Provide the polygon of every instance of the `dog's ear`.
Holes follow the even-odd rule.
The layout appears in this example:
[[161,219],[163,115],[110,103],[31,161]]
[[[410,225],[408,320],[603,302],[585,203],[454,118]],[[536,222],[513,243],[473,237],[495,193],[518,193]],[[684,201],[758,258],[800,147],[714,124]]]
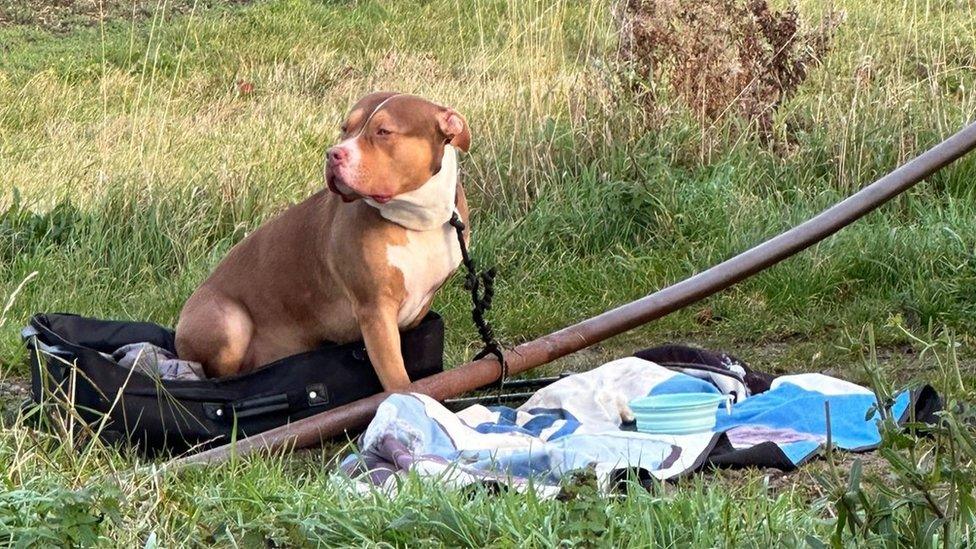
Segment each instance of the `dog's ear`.
[[462,116],[452,109],[445,108],[437,115],[439,130],[444,134],[447,143],[448,143],[464,152],[469,150],[471,138],[469,126],[466,121]]

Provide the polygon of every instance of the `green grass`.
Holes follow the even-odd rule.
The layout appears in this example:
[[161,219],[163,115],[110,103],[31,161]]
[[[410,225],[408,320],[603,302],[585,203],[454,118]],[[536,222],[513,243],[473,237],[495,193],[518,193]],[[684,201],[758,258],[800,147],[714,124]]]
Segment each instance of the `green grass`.
[[[0,296],[8,296],[34,271],[0,324],[0,378],[20,378],[27,372],[17,331],[35,311],[62,311],[173,324],[184,299],[234,243],[276,212],[321,187],[318,169],[345,110],[361,95],[380,88],[418,93],[458,109],[472,125],[473,147],[462,167],[473,210],[476,256],[500,269],[494,319],[505,342],[516,343],[648,293],[721,261],[811,216],[962,127],[976,112],[976,15],[965,1],[834,2],[847,13],[830,54],[776,117],[776,134],[790,145],[776,153],[739,130],[735,119],[704,127],[680,105],[664,100],[664,116],[654,124],[612,87],[615,21],[606,2],[411,1],[407,2],[272,0],[248,4],[140,3],[137,15],[112,2],[104,23],[73,11],[46,27],[23,1],[0,5],[0,20],[29,23],[0,27]],[[120,522],[104,522],[99,533],[116,545],[143,544],[152,531],[165,546],[225,538],[308,536],[325,544],[405,543],[410,535],[447,544],[549,545],[574,535],[565,523],[566,506],[513,496],[471,499],[412,482],[394,502],[333,492],[321,458],[285,463],[265,460],[181,476],[134,473],[134,459],[94,450],[85,464],[50,441],[40,444],[21,427],[0,435],[0,461],[6,471],[0,523],[34,530],[66,508],[120,507]],[[762,367],[792,371],[816,368],[861,381],[862,326],[902,322],[915,332],[951,330],[969,357],[976,320],[976,158],[970,156],[822,244],[720,295],[610,343],[600,357],[672,339],[719,344]],[[828,533],[829,510],[810,510],[806,494],[768,492],[757,472],[730,483],[690,482],[660,495],[640,494],[608,503],[610,540],[655,541],[664,544],[730,545],[791,544],[805,532]],[[456,280],[436,301],[449,324],[448,360],[455,364],[478,350],[463,291]],[[932,378],[929,362],[911,357],[886,362],[891,379]],[[882,347],[914,344],[900,329],[878,330]],[[822,3],[808,0],[799,7],[808,19],[819,16]],[[695,316],[706,307],[721,322],[700,324]],[[254,82],[254,93],[239,93],[238,80]],[[972,382],[973,368],[964,359],[960,376]],[[417,520],[432,511],[441,521]]]
[[[121,546],[142,545],[152,536],[167,545],[203,544],[262,546],[267,538],[283,545],[348,546],[373,545],[437,545],[479,547],[550,547],[565,543],[597,542],[591,536],[598,533],[607,545],[666,546],[794,545],[818,527],[817,520],[803,509],[801,495],[794,490],[772,495],[761,476],[752,473],[738,483],[697,480],[651,492],[636,485],[625,491],[627,497],[606,500],[590,496],[571,502],[539,500],[536,496],[512,493],[493,495],[483,490],[450,491],[417,479],[409,479],[395,496],[377,492],[359,495],[338,477],[316,472],[314,459],[299,469],[277,461],[263,460],[207,472],[143,477],[134,483],[125,471],[113,480],[91,481],[73,490],[65,487],[65,479],[51,478],[46,486],[36,484],[18,493],[11,491],[0,502],[0,519],[7,519],[15,510],[29,510],[16,523],[18,538],[63,542],[70,533],[78,533],[77,542],[86,543],[84,528],[64,526],[68,520],[80,524],[96,510],[104,510],[106,516],[96,529]],[[753,524],[756,516],[765,516],[766,524]],[[743,500],[755,502],[746,508],[738,503]],[[37,511],[49,509],[47,517]]]

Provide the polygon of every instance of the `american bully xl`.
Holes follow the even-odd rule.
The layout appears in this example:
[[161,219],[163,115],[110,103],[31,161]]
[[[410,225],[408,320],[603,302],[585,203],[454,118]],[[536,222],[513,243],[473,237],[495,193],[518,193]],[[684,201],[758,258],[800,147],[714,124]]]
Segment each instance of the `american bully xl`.
[[399,330],[414,326],[426,315],[435,293],[460,263],[460,250],[454,229],[448,222],[456,208],[466,225],[468,213],[464,193],[458,181],[457,151],[468,151],[471,135],[466,121],[455,111],[413,95],[383,92],[367,95],[354,106],[341,127],[341,142],[328,150],[324,172],[327,187],[275,217],[237,244],[185,304],[177,325],[176,346],[180,358],[200,362],[210,378],[246,373],[280,358],[310,350],[327,341],[342,343],[362,339],[384,389],[391,391],[403,389],[410,382],[401,356]]

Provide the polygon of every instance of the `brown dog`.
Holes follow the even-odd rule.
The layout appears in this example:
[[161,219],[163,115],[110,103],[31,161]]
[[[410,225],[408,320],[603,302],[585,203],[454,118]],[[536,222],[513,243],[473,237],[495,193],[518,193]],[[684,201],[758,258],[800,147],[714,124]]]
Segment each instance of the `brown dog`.
[[310,350],[328,341],[343,343],[362,338],[384,389],[399,390],[409,384],[400,350],[399,330],[414,326],[426,315],[435,292],[460,264],[460,250],[453,227],[447,223],[456,208],[467,224],[467,204],[457,176],[457,149],[467,152],[471,136],[466,122],[457,112],[412,95],[383,92],[365,96],[352,109],[342,126],[342,141],[328,151],[324,174],[328,187],[282,213],[237,244],[184,306],[177,327],[176,348],[180,358],[202,363],[207,376],[218,377],[247,372],[287,356]]

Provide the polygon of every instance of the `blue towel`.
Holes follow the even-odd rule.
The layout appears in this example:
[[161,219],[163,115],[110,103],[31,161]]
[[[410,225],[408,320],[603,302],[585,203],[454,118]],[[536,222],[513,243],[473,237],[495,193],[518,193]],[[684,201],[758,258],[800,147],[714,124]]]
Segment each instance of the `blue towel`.
[[[740,394],[730,413],[722,406],[717,409],[714,431],[679,436],[647,434],[625,429],[632,416],[627,403],[645,395],[695,392],[722,393],[716,384],[634,357],[613,361],[593,370],[564,378],[538,391],[520,408],[473,406],[454,414],[432,399],[419,394],[393,395],[384,401],[360,441],[360,450],[343,461],[343,469],[353,476],[378,485],[392,485],[395,477],[411,472],[457,486],[487,481],[504,483],[516,489],[531,489],[543,495],[556,493],[561,478],[583,468],[593,471],[604,488],[608,488],[621,471],[642,471],[659,479],[668,479],[697,470],[713,459],[717,463],[795,468],[821,451],[828,437],[823,403],[830,402],[830,433],[834,446],[848,451],[872,450],[880,441],[875,395],[863,387],[821,374],[790,375],[776,378],[768,391],[747,397]],[[898,393],[891,411],[895,418],[904,418],[912,401],[910,392]]]

